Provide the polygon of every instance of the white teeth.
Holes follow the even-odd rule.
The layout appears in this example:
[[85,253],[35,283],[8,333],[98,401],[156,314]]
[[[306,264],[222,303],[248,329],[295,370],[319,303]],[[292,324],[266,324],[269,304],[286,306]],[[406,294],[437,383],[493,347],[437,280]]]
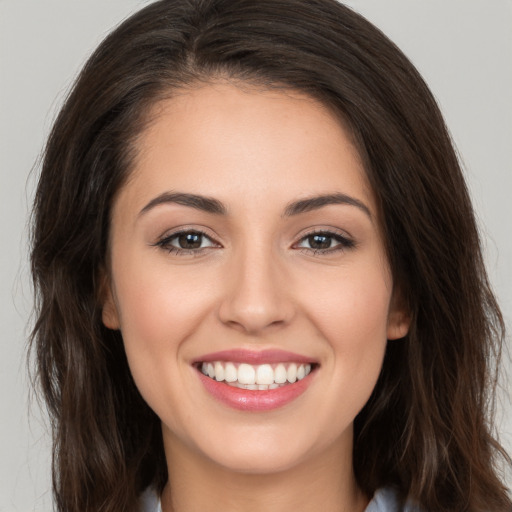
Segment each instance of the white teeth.
[[292,363],[288,368],[287,373],[287,378],[288,382],[293,383],[297,380],[297,365],[296,365]]
[[237,381],[238,375],[237,370],[234,364],[232,363],[226,363],[225,368],[224,377],[226,382],[233,382]]
[[274,372],[272,368],[269,364],[265,364],[257,367],[256,374],[256,381],[258,384],[269,385],[274,383]]
[[252,385],[250,384],[241,384],[237,382],[233,382],[235,383],[228,383],[229,386],[236,387],[242,389],[256,390],[260,390],[277,389],[278,387],[282,387],[284,385],[273,384],[269,385],[257,384]]
[[225,377],[224,367],[223,366],[220,362],[216,362],[214,367],[215,371],[215,379],[219,381],[223,381]]
[[282,364],[278,364],[275,370],[275,374],[274,379],[275,383],[280,384],[285,383],[287,380],[287,372],[285,366]]
[[311,364],[282,363],[274,364],[251,365],[246,363],[239,363],[216,361],[202,363],[201,368],[202,373],[207,376],[218,381],[224,381],[231,385],[245,389],[260,390],[274,389],[302,379],[311,372]]
[[242,384],[248,384],[252,385],[255,384],[256,371],[252,366],[248,364],[242,363],[238,368],[238,382]]

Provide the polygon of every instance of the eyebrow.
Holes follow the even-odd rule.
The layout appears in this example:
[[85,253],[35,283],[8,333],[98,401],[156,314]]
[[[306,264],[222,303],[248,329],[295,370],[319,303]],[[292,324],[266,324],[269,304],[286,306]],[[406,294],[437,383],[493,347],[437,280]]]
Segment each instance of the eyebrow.
[[172,203],[197,209],[209,213],[219,215],[226,215],[227,211],[226,207],[219,201],[213,198],[199,195],[179,192],[173,193],[169,192],[165,192],[152,200],[143,208],[139,214],[140,216],[159,205]]
[[361,201],[353,197],[340,193],[333,193],[335,194],[319,195],[292,202],[285,209],[284,216],[293,216],[319,209],[325,206],[335,204],[340,204],[353,206],[358,208],[361,210],[372,220],[372,215],[369,207]]
[[[227,208],[223,203],[216,199],[210,197],[188,193],[176,192],[166,192],[153,199],[140,211],[139,216],[144,214],[157,206],[164,204],[177,204],[213,214],[218,215],[227,215]],[[316,210],[328,205],[341,204],[353,206],[358,208],[366,214],[371,220],[372,216],[369,208],[361,201],[353,197],[340,193],[313,196],[289,203],[284,210],[283,217],[289,217]]]

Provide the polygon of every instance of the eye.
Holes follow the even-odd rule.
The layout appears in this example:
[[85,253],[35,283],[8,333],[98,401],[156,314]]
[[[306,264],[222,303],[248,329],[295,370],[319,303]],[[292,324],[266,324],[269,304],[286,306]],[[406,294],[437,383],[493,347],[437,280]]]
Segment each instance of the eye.
[[309,251],[311,251],[315,254],[320,253],[329,253],[341,250],[349,249],[355,246],[354,241],[346,237],[339,234],[325,231],[311,233],[302,238],[296,245],[295,247]]
[[180,254],[184,253],[188,254],[201,252],[201,250],[211,247],[219,247],[219,245],[203,232],[195,230],[187,230],[174,233],[159,240],[155,245],[167,250],[171,253]]

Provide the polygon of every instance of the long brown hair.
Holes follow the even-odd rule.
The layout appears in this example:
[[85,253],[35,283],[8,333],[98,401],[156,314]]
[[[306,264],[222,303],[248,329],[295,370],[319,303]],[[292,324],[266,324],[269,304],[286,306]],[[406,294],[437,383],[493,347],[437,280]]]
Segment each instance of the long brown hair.
[[493,398],[504,330],[503,321],[485,272],[475,218],[460,167],[438,107],[418,72],[396,46],[368,21],[334,0],[161,0],[146,7],[121,24],[98,48],[82,71],[56,121],[47,144],[34,205],[32,235],[32,270],[36,293],[36,321],[31,341],[38,380],[52,419],[54,495],[59,512],[135,511],[137,495],[150,484],[161,490],[167,479],[159,420],[142,399],[130,375],[120,334],[101,325],[101,272],[106,266],[111,205],[131,170],[137,137],[145,127],[150,106],[180,88],[225,77],[270,88],[283,87],[304,92],[337,112],[353,133],[380,209],[384,239],[395,282],[412,316],[411,330],[404,340],[389,342],[380,378],[369,402],[355,420],[354,467],[359,486],[369,495],[385,484],[396,488],[403,499],[412,498],[431,511],[510,511],[512,504],[495,468],[499,455],[508,465],[511,461],[492,435]]

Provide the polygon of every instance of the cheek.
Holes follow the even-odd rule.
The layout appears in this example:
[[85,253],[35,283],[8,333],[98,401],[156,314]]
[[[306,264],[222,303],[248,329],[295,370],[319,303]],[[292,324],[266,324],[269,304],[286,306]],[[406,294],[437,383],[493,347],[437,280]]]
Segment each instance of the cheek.
[[309,287],[310,292],[307,297],[312,320],[325,338],[340,346],[355,344],[362,348],[362,343],[380,342],[386,339],[388,313],[391,299],[391,279],[387,279],[387,272],[378,272],[378,267],[371,267],[361,270],[348,272],[344,275],[334,276],[330,279],[317,280],[317,285],[313,288]]
[[208,287],[204,286],[204,277],[199,273],[184,272],[170,267],[164,264],[149,264],[145,262],[135,263],[120,269],[115,276],[117,302],[122,328],[129,333],[138,333],[141,339],[145,339],[149,342],[160,338],[172,338],[174,333],[185,332],[195,324],[195,319],[200,317],[205,306],[208,302]]
[[378,271],[379,266],[374,266],[359,272],[354,271],[336,280],[323,280],[323,285],[317,286],[309,298],[310,321],[315,325],[319,341],[327,345],[326,359],[323,363],[331,376],[331,385],[338,390],[337,397],[341,396],[352,414],[357,414],[369,397],[379,376],[387,343],[387,321],[391,295],[391,280],[387,278],[387,273]]
[[125,349],[133,376],[142,392],[145,387],[156,384],[179,357],[182,345],[202,321],[210,308],[211,299],[208,293],[209,287],[204,287],[204,276],[191,273],[181,272],[166,265],[149,265],[134,261],[130,265],[118,266],[114,277],[116,302]]

